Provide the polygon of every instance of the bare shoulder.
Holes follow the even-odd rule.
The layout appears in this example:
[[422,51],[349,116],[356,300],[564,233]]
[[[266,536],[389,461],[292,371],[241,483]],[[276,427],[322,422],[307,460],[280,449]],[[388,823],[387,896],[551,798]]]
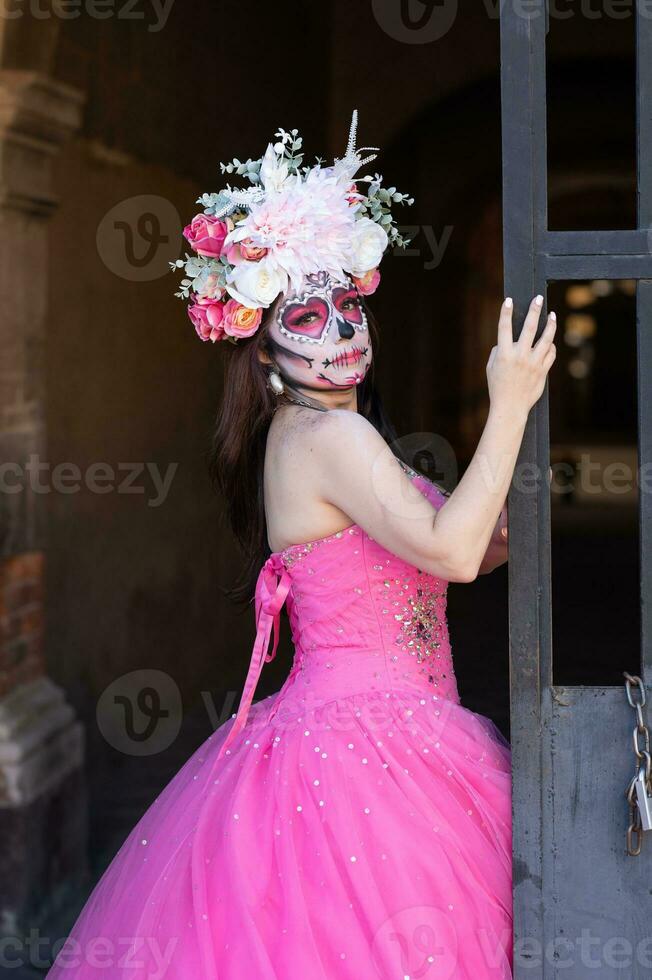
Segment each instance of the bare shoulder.
[[301,450],[310,453],[312,461],[324,465],[331,477],[341,475],[341,470],[356,462],[359,475],[373,472],[375,481],[386,466],[391,472],[399,468],[411,479],[419,478],[444,498],[449,497],[451,493],[444,486],[412,468],[398,456],[394,452],[371,422],[361,414],[343,409],[332,410],[323,413],[303,408],[301,416],[295,416],[298,437],[301,442]]
[[360,448],[364,446],[375,448],[385,444],[382,437],[368,419],[359,413],[343,409],[337,409],[324,413],[319,413],[320,417],[313,431],[319,438],[324,451],[328,456],[332,453],[338,454],[345,448]]
[[293,406],[290,410],[276,415],[270,430],[270,435],[277,450],[292,453],[308,454],[313,461],[321,460],[330,465],[338,460],[346,460],[351,453],[358,452],[365,446],[377,450],[385,444],[382,438],[370,422],[359,413],[343,409],[337,409],[321,412],[308,408]]
[[271,423],[268,435],[268,443],[274,446],[276,451],[290,451],[299,444],[318,428],[322,413],[309,408],[298,406],[285,406],[276,411]]

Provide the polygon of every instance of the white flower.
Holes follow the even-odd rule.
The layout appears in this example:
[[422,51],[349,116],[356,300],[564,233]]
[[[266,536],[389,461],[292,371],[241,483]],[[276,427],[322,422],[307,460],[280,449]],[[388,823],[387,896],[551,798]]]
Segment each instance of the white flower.
[[356,208],[347,202],[348,185],[341,184],[331,172],[313,167],[304,180],[290,174],[279,191],[268,191],[263,201],[253,205],[248,215],[236,224],[225,240],[225,246],[248,239],[253,246],[269,249],[264,260],[270,269],[285,270],[294,288],[299,288],[304,274],[327,270],[333,277],[342,279],[351,254],[351,239],[356,223]]
[[232,297],[247,308],[269,307],[281,292],[286,291],[288,283],[287,274],[281,269],[273,267],[271,263],[264,258],[259,261],[244,261],[235,266],[231,278],[231,282],[227,283],[226,289]]
[[[260,170],[260,180],[266,192],[277,191],[281,190],[288,176],[288,167],[287,162],[283,162],[283,145],[277,143],[275,147],[269,144],[263,158]],[[279,146],[281,155],[277,155]]]
[[351,238],[351,257],[348,271],[358,278],[379,265],[389,240],[385,229],[378,223],[367,217],[361,217],[355,223]]

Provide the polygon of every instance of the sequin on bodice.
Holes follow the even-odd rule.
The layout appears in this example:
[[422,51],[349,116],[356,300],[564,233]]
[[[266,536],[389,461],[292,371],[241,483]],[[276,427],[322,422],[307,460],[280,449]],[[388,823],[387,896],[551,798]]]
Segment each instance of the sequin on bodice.
[[422,571],[391,554],[355,524],[322,540],[286,549],[281,555],[282,564],[291,572],[292,584],[287,602],[295,651],[295,663],[304,673],[307,683],[322,676],[322,670],[336,671],[351,690],[383,688],[422,688],[440,693],[442,697],[456,696],[446,615],[447,582]]

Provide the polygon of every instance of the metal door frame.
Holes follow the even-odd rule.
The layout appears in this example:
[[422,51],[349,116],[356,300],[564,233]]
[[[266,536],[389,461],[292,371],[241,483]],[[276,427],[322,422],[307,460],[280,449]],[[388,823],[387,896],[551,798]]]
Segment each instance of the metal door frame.
[[[520,332],[527,307],[535,293],[546,294],[547,281],[593,278],[631,278],[637,281],[638,463],[652,461],[652,24],[636,1],[637,210],[637,230],[549,231],[547,206],[546,49],[548,14],[546,0],[532,0],[527,6],[508,0],[501,3],[501,60],[504,265],[504,294],[513,296],[515,332]],[[548,386],[530,414],[517,464],[534,463],[540,476],[536,494],[519,493],[513,484],[509,493],[510,527],[509,545],[510,681],[513,799],[514,944],[533,936],[545,944],[550,902],[546,902],[554,872],[549,803],[554,764],[550,743],[557,702],[579,704],[601,691],[618,717],[628,718],[623,688],[554,687],[552,675],[549,460]],[[652,525],[652,496],[639,492],[639,524],[641,604],[641,676],[652,701],[652,601]],[[542,974],[515,965],[515,978],[557,975],[553,967],[542,967]],[[545,301],[540,330],[545,322]]]

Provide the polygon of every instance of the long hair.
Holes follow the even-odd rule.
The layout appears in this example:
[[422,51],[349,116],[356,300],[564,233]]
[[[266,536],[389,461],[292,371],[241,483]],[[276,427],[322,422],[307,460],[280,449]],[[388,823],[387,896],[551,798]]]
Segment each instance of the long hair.
[[[223,397],[217,418],[209,461],[209,469],[214,486],[225,499],[227,515],[232,529],[244,553],[245,563],[243,572],[235,586],[226,591],[236,602],[251,599],[260,567],[270,554],[264,505],[263,474],[267,436],[278,397],[269,389],[267,381],[268,366],[261,362],[259,354],[262,350],[269,353],[266,323],[261,326],[251,338],[240,340],[226,352]],[[396,433],[385,412],[374,383],[373,373],[378,341],[378,329],[375,319],[365,304],[374,356],[365,379],[358,388],[358,411],[370,421],[388,443],[396,441]]]

